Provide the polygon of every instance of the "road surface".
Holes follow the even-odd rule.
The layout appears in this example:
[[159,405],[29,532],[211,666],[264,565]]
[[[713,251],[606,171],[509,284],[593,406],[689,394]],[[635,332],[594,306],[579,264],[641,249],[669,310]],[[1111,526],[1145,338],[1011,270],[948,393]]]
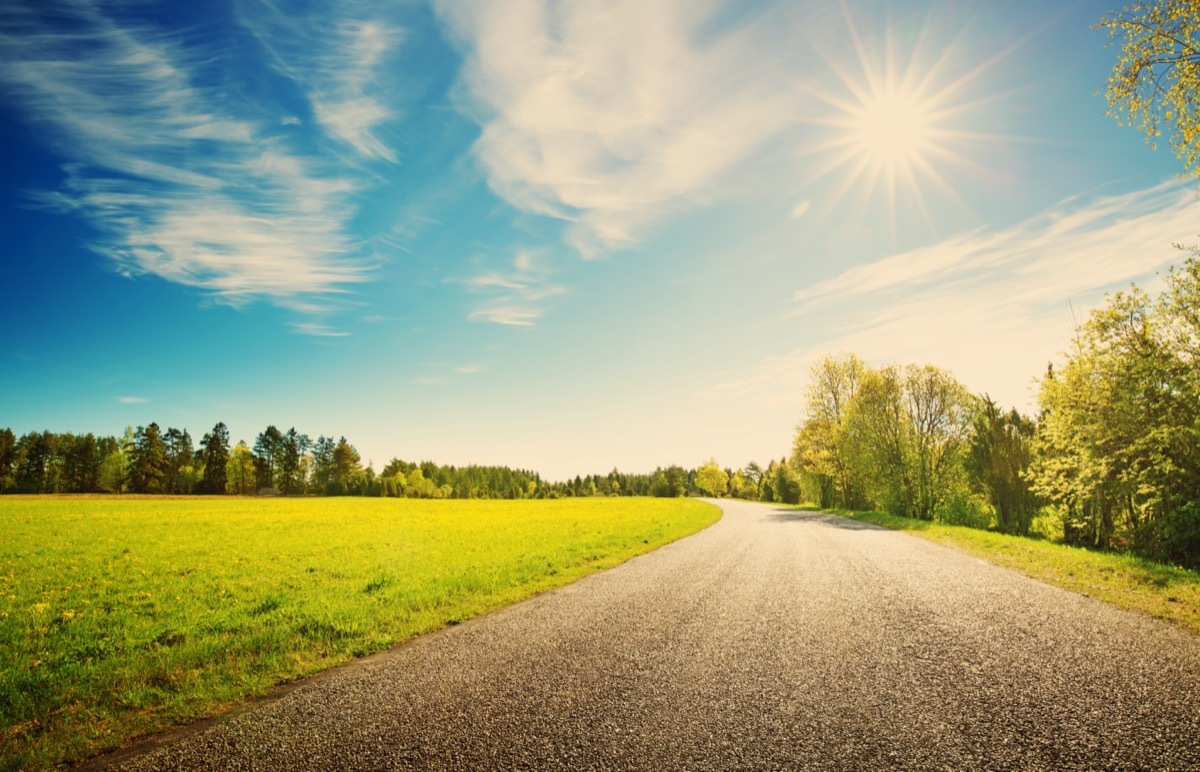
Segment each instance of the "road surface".
[[666,769],[1200,769],[1200,640],[1157,621],[1039,583],[917,538],[843,518],[723,500],[723,519],[707,530],[600,574],[307,682],[285,695],[136,753],[99,760],[124,769],[230,768],[257,769],[405,768]]

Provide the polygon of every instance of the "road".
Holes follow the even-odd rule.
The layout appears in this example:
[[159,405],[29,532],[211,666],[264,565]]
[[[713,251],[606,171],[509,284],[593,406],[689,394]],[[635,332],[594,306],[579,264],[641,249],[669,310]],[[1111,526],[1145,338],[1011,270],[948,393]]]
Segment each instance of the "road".
[[608,571],[312,680],[280,697],[152,747],[101,761],[125,769],[231,768],[662,769],[1200,769],[1200,640],[1160,622],[1048,586],[917,538],[841,518],[723,500],[724,518],[709,529]]

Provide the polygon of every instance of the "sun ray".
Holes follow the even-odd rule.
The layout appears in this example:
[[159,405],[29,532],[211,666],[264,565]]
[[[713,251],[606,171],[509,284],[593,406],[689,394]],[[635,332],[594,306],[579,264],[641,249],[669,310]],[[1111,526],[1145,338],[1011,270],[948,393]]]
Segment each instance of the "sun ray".
[[823,197],[821,209],[826,215],[855,194],[863,211],[877,206],[893,240],[901,226],[900,214],[907,209],[929,228],[934,229],[930,197],[968,212],[970,207],[956,186],[960,174],[994,178],[1000,173],[977,162],[975,149],[1023,140],[1000,132],[980,130],[980,117],[1011,93],[975,94],[985,74],[1027,41],[1036,31],[968,68],[961,68],[962,54],[970,48],[965,28],[942,45],[934,45],[936,21],[931,10],[916,30],[915,39],[903,44],[889,18],[878,33],[861,27],[845,2],[840,4],[847,42],[844,59],[820,52],[832,76],[831,86],[808,91],[825,107],[807,121],[818,129],[818,136],[803,152],[820,160],[810,167],[810,184],[833,178],[832,191]]

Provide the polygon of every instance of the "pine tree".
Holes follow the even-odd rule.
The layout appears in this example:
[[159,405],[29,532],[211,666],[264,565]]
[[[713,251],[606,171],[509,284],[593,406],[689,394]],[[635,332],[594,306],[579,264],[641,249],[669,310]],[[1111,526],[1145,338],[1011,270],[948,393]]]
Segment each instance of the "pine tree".
[[157,424],[153,422],[145,427],[139,427],[135,433],[131,456],[130,471],[130,489],[136,493],[160,493],[163,489],[163,483],[167,468],[167,460],[166,447]]
[[217,495],[226,493],[227,481],[227,470],[229,458],[229,435],[227,427],[223,422],[218,422],[210,433],[204,435],[201,441],[201,456],[204,466],[203,476],[199,488],[201,493]]

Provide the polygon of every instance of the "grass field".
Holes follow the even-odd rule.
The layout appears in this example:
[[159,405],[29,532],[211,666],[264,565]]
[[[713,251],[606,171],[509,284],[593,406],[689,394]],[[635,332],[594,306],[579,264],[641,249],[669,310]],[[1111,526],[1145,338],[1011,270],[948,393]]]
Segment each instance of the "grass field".
[[1014,536],[978,529],[899,517],[878,513],[834,509],[825,511],[897,530],[908,531],[934,542],[949,545],[993,563],[1015,569],[1033,578],[1131,610],[1140,611],[1176,624],[1200,636],[1200,572],[1153,562],[1134,556],[1093,551],[1037,539]]
[[219,712],[286,682],[564,584],[701,529],[720,517],[716,507],[692,500],[614,498],[524,502],[345,499],[150,498],[122,497],[0,497],[0,767],[45,767],[83,758],[140,736]]

